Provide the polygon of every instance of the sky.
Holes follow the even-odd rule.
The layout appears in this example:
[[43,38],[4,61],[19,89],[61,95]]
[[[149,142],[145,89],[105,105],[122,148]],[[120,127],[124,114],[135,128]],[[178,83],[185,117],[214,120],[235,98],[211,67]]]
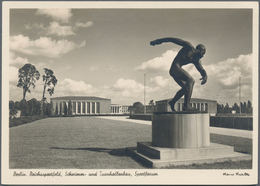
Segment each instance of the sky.
[[152,100],[157,101],[172,98],[180,88],[169,74],[170,65],[181,47],[173,43],[165,43],[155,46],[150,46],[150,41],[160,38],[169,37],[181,38],[192,43],[194,47],[199,44],[204,44],[206,48],[206,55],[201,59],[202,64],[208,75],[208,82],[204,85],[200,84],[200,74],[191,63],[183,67],[195,80],[192,97],[214,100],[221,104],[228,104],[232,105],[239,102],[239,77],[241,77],[241,102],[252,101],[252,68],[253,64],[252,49],[252,9],[179,9],[175,8],[165,9],[112,9],[100,8],[64,9],[16,9],[10,9],[9,62],[9,100],[18,101],[22,100],[22,88],[18,88],[18,70],[27,63],[33,64],[41,74],[41,78],[36,83],[36,87],[26,94],[26,101],[35,98],[39,101],[42,97],[43,87],[42,75],[44,75],[43,67],[52,70],[58,81],[52,96],[45,93],[48,101],[50,97],[71,96],[94,96],[112,99],[110,103],[117,104],[130,105],[138,101],[144,103],[144,87],[146,91],[146,105]]

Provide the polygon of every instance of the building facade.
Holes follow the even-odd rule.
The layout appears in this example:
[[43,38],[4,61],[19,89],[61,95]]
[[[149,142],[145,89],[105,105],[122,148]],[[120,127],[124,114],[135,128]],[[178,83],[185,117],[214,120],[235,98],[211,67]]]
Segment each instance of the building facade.
[[128,110],[129,106],[125,105],[115,104],[111,104],[111,114],[129,114],[130,112]]
[[111,104],[111,109],[110,113],[113,114],[122,114],[122,105],[118,104]]
[[110,113],[111,101],[111,99],[89,96],[66,96],[62,97],[50,98],[53,103],[54,114],[55,113],[62,113],[62,115],[67,114],[68,114],[69,110],[69,102],[71,102],[72,110],[72,114],[75,115],[89,115],[102,114],[106,114]]
[[129,105],[122,105],[122,113],[125,114],[129,114],[130,113],[129,109]]
[[[190,105],[200,111],[204,111],[209,113],[211,115],[216,115],[217,113],[217,101],[213,100],[201,99],[195,98],[191,98]],[[170,99],[168,99],[164,100],[156,101],[156,111],[159,112],[170,112],[172,111],[169,104],[167,103],[172,100]],[[177,101],[174,107],[176,111],[182,111],[182,109],[184,105],[184,98],[181,98],[181,99]]]

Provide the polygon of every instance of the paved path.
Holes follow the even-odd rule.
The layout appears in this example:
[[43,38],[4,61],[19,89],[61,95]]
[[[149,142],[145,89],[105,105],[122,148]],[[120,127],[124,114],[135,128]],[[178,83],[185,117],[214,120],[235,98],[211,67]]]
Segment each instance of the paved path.
[[[232,136],[247,138],[252,139],[253,133],[252,131],[236,129],[223,128],[217,127],[210,127],[210,133],[217,134]],[[112,116],[108,117],[98,117],[100,118],[114,120],[122,121],[126,121],[135,123],[140,124],[151,125],[151,121],[138,120],[134,119],[129,119],[129,116]]]

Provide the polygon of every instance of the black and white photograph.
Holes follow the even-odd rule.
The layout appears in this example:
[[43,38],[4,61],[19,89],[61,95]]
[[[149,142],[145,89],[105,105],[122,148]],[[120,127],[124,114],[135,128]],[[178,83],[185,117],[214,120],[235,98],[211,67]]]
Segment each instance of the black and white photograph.
[[215,184],[258,184],[258,69],[259,17],[258,2],[237,1],[227,2],[207,2],[155,1],[151,2],[70,1],[24,1],[14,2],[3,1],[2,38],[2,157],[1,170],[2,184],[64,184],[68,185],[81,184],[85,185],[94,184],[168,184],[172,185]]

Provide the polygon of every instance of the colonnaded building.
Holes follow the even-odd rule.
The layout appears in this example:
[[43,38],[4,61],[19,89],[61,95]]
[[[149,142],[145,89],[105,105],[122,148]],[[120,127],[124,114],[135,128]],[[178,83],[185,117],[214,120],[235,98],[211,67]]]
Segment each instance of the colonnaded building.
[[[208,112],[212,116],[217,114],[217,102],[218,101],[205,99],[191,98],[190,105],[200,111],[204,111]],[[164,100],[156,101],[156,111],[159,112],[170,112],[172,111],[168,102],[172,100],[173,99],[168,99]],[[177,101],[174,107],[176,111],[182,111],[182,109],[184,105],[184,98],[181,98],[181,99]]]
[[[68,113],[69,100],[71,101],[72,107],[72,115],[83,115],[116,114],[129,114],[128,106],[130,105],[111,104],[111,99],[89,96],[64,96],[62,97],[51,98],[52,103],[53,101],[54,112],[59,114],[61,110],[63,114]],[[200,111],[205,111],[212,115],[216,115],[217,111],[217,101],[204,99],[191,98],[191,105],[196,108]],[[171,109],[168,103],[171,99],[156,101],[156,112],[171,112]],[[184,99],[182,97],[175,105],[175,111],[182,111],[184,103]]]
[[89,96],[65,96],[61,97],[51,98],[52,103],[53,101],[54,112],[59,114],[62,109],[62,114],[65,114],[66,111],[68,115],[68,111],[69,101],[71,101],[72,107],[72,114],[75,115],[79,115],[108,114],[127,114],[129,113],[128,108],[130,106],[125,105],[115,104],[111,104],[111,99]]

